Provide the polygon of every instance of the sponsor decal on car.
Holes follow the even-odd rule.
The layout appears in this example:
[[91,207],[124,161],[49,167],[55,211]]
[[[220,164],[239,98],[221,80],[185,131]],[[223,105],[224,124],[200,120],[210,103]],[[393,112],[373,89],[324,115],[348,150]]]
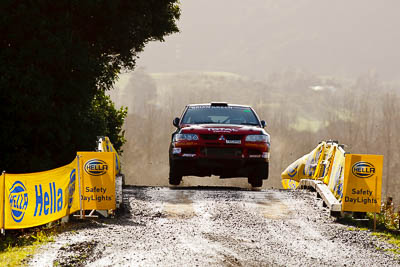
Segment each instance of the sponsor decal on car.
[[208,131],[219,133],[219,132],[226,133],[234,132],[238,132],[238,130],[237,129],[227,128],[208,128]]
[[194,157],[197,155],[195,154],[183,154],[182,157]]
[[226,140],[226,144],[241,144],[241,140]]
[[[233,107],[231,106],[217,106],[203,105],[199,105],[197,106],[192,106],[188,108],[191,109],[233,109]],[[239,107],[234,107],[237,108],[241,108]]]

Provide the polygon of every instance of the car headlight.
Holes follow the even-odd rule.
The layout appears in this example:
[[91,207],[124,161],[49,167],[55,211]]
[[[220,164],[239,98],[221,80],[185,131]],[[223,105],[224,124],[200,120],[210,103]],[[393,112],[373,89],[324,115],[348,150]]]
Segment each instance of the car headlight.
[[262,142],[269,143],[270,141],[269,135],[247,135],[245,141],[248,142]]
[[184,141],[182,140],[189,141],[195,141],[199,140],[199,138],[197,134],[175,134],[174,137],[174,141]]

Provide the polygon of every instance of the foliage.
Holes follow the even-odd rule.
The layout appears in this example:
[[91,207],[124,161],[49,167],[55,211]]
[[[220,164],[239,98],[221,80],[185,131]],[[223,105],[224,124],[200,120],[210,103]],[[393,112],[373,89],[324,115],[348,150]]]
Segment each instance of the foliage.
[[[400,210],[395,211],[393,202],[389,201],[387,202],[382,204],[380,213],[376,215],[377,227],[380,229],[388,231],[398,231],[400,234]],[[368,213],[368,217],[372,220],[373,220],[373,213]]]
[[[384,241],[393,245],[393,248],[387,250],[392,252],[396,254],[400,254],[400,228],[399,224],[400,216],[400,210],[395,211],[393,203],[391,202],[391,198],[389,198],[388,202],[381,204],[381,212],[376,214],[376,230],[378,231],[371,234],[377,237]],[[374,213],[367,213],[367,220],[355,220],[350,216],[346,216],[337,220],[341,223],[353,226],[348,228],[349,231],[372,231],[374,226]]]
[[21,231],[8,232],[6,236],[0,236],[0,262],[5,266],[21,266],[24,260],[30,255],[32,255],[39,246],[50,241],[53,241],[53,237],[56,233],[55,229],[36,228],[25,233],[21,234]]
[[109,137],[113,145],[118,151],[122,153],[121,147],[126,141],[124,135],[125,131],[121,130],[127,115],[127,108],[122,107],[117,110],[114,104],[111,100],[110,97],[101,92],[101,94],[96,95],[92,103],[90,113],[90,118],[89,122],[93,124],[92,128],[97,127],[97,136],[104,135]]
[[[378,231],[389,232],[395,234],[400,235],[400,224],[399,226],[400,218],[400,210],[395,211],[393,203],[390,201],[382,204],[380,213],[376,213],[376,228]],[[358,228],[349,228],[349,230],[364,230],[373,229],[374,225],[374,213],[366,213],[360,212],[362,213],[357,213],[347,214],[342,218],[338,219],[339,222],[345,224],[356,226]],[[360,220],[355,220],[356,215],[360,216],[366,219]]]
[[77,150],[93,150],[97,135],[109,135],[117,150],[123,143],[123,138],[120,132],[124,111],[117,111],[104,95],[105,91],[111,89],[122,69],[132,70],[135,66],[135,60],[147,42],[156,40],[163,41],[164,36],[178,31],[176,24],[180,11],[176,0],[112,0],[90,0],[86,1],[70,0],[51,1],[47,0],[29,1],[18,1],[6,0],[0,2],[0,102],[0,123],[2,127],[0,134],[0,145],[2,152],[0,159],[0,167],[9,172],[19,172],[38,171],[56,167],[71,161]]
[[400,235],[389,232],[377,232],[379,233],[374,233],[372,234],[384,240],[393,245],[394,245],[394,248],[388,250],[396,254],[400,254]]

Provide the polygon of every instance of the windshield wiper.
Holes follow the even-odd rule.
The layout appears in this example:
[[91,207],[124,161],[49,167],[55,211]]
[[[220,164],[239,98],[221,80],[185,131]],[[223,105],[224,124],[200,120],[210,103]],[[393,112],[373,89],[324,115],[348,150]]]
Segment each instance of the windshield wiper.
[[259,126],[259,124],[257,123],[253,123],[247,122],[249,123],[241,123],[241,125],[246,125]]
[[194,124],[215,124],[216,122],[209,121],[203,122],[196,122],[198,121],[194,122]]

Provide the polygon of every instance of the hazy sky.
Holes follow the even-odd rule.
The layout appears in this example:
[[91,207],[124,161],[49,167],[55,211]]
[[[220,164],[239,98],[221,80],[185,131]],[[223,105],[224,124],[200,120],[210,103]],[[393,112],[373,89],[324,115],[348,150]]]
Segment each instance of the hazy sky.
[[179,24],[181,32],[166,38],[166,43],[149,43],[138,61],[138,66],[144,67],[150,72],[207,71],[225,71],[258,77],[290,67],[299,68],[319,74],[347,76],[351,77],[375,69],[384,79],[400,79],[400,40],[399,36],[400,22],[400,1],[396,0],[248,0],[181,0],[182,15]]

